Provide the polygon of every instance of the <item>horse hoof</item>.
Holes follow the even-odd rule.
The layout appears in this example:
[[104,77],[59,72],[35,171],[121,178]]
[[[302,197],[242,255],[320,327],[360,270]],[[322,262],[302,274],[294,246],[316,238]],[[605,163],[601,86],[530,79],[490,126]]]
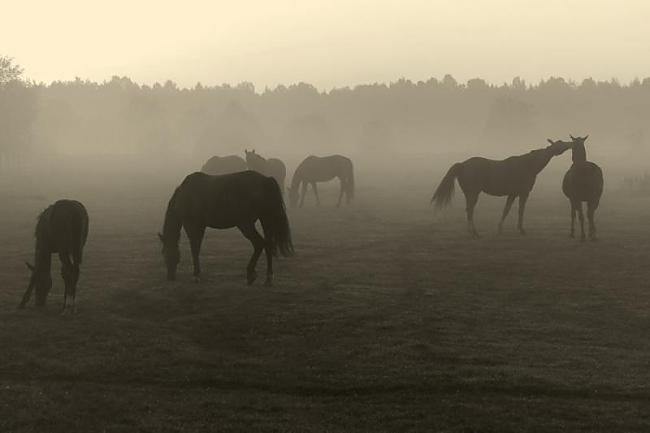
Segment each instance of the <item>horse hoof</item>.
[[257,273],[254,271],[252,272],[248,272],[247,277],[247,281],[248,285],[250,285],[255,281],[257,277]]

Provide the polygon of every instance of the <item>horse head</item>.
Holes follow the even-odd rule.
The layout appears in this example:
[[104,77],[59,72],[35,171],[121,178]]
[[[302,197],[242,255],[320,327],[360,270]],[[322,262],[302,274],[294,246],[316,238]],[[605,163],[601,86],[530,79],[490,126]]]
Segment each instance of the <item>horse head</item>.
[[582,137],[575,137],[570,134],[570,138],[572,139],[572,151],[573,155],[572,158],[574,162],[582,162],[586,161],[586,153],[585,142],[589,136],[589,135]]
[[26,292],[20,305],[20,308],[24,307],[29,300],[32,290],[35,289],[35,302],[37,306],[44,306],[47,296],[53,285],[50,273],[43,270],[35,266],[28,262],[24,262],[30,272],[30,277],[28,286]]
[[547,140],[550,144],[551,145],[546,148],[555,156],[560,155],[573,146],[573,142],[567,142],[559,140],[555,141],[551,140],[552,139],[547,139]]
[[162,244],[162,253],[167,269],[167,278],[170,282],[176,279],[176,271],[178,264],[180,261],[180,251],[177,243],[175,246],[172,242],[168,242],[161,232],[157,234]]

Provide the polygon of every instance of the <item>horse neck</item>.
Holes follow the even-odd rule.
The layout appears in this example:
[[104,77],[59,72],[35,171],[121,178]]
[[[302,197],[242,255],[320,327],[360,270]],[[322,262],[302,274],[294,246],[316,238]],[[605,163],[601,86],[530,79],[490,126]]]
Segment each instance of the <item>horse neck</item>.
[[583,144],[582,146],[576,146],[572,147],[572,160],[574,164],[579,163],[586,162],[587,158],[586,157],[586,150]]
[[531,152],[532,165],[535,175],[542,171],[548,164],[550,160],[554,155],[549,148],[541,149]]
[[40,237],[37,241],[35,256],[34,261],[35,272],[42,276],[51,274],[51,249],[49,245]]
[[163,237],[166,243],[171,243],[171,246],[177,246],[179,242],[182,222],[175,208],[176,196],[177,193],[175,193],[168,205],[163,225]]
[[294,173],[291,184],[291,188],[297,188],[302,181],[303,179],[302,170],[300,170],[300,166]]

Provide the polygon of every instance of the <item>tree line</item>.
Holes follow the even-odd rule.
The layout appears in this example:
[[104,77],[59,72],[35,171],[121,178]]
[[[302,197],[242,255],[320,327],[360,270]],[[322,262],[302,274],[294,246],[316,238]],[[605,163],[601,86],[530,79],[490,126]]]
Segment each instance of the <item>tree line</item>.
[[100,83],[79,79],[42,84],[25,79],[21,68],[6,57],[0,57],[0,157],[3,165],[55,155],[81,154],[94,155],[149,154],[203,158],[216,154],[241,153],[244,148],[258,148],[271,155],[381,152],[390,153],[454,152],[463,153],[500,150],[523,151],[544,143],[545,136],[565,137],[568,133],[597,135],[617,152],[634,155],[648,146],[647,120],[650,116],[650,78],[624,83],[586,79],[578,83],[555,77],[531,85],[518,78],[498,86],[477,78],[461,84],[450,75],[417,82],[403,79],[387,84],[379,83],[321,91],[306,82],[257,91],[252,84],[206,86],[198,84],[192,88],[181,88],[171,81],[150,86],[136,83],[126,77],[115,77]]

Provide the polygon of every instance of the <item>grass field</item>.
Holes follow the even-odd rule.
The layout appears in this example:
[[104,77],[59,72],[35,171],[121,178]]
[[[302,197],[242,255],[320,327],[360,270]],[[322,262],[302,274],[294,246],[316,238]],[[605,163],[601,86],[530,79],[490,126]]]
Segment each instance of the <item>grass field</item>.
[[78,194],[90,212],[91,228],[79,290],[77,316],[58,316],[62,285],[55,260],[55,285],[46,310],[15,310],[29,277],[22,261],[32,258],[34,216],[55,197],[6,196],[0,220],[0,273],[0,432],[202,432],[206,431],[369,432],[439,431],[444,432],[650,432],[650,200],[609,193],[599,214],[600,241],[583,243],[568,239],[568,205],[558,190],[537,189],[529,201],[526,238],[515,234],[516,207],[503,236],[496,237],[496,227],[503,200],[482,197],[477,208],[477,224],[484,237],[474,241],[466,235],[460,196],[449,211],[437,215],[428,205],[431,188],[401,189],[359,188],[357,202],[350,208],[335,209],[335,189],[323,189],[324,206],[290,210],[297,256],[277,261],[274,287],[246,286],[244,268],[252,248],[237,231],[210,231],[203,248],[203,282],[192,283],[188,246],[184,237],[179,281],[167,283],[156,236],[171,188],[138,192],[126,188],[107,195]]

